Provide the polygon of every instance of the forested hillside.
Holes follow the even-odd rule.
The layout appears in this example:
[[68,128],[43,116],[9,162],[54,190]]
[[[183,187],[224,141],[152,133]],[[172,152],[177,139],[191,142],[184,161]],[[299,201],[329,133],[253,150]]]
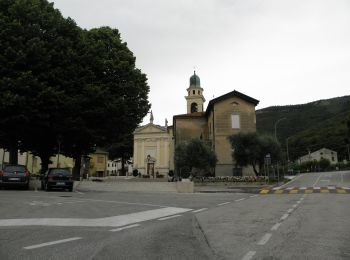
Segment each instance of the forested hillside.
[[314,151],[324,147],[334,150],[338,152],[338,159],[342,160],[348,158],[346,139],[348,132],[347,122],[350,118],[350,96],[345,96],[325,100],[321,100],[305,104],[297,105],[278,106],[268,107],[263,109],[257,110],[257,132],[274,135],[276,121],[280,120],[277,125],[277,138],[281,144],[284,151],[286,151],[287,138],[288,138],[289,154],[290,158],[294,159],[300,156],[307,154],[309,150]]

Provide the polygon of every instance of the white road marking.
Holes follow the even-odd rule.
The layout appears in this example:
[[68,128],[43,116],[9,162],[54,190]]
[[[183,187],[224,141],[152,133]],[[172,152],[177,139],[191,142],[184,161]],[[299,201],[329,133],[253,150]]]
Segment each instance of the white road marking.
[[271,229],[271,231],[275,231],[276,230],[280,227],[282,223],[278,222],[280,223],[276,223]]
[[80,200],[85,201],[103,202],[108,203],[124,204],[126,205],[139,205],[144,206],[157,207],[161,207],[166,208],[169,206],[153,204],[141,203],[126,202],[122,201],[104,200],[93,199],[79,198]]
[[284,220],[288,218],[289,214],[284,214],[280,219],[280,220]]
[[23,247],[23,248],[28,250],[31,249],[41,248],[42,247],[49,246],[57,244],[64,243],[76,240],[83,239],[80,237],[75,237],[71,238],[60,240],[48,242],[40,244],[29,246]]
[[342,189],[346,189],[346,190],[350,189],[350,187],[342,187]]
[[279,190],[281,188],[279,187],[275,187],[271,190]]
[[253,198],[259,196],[257,195],[252,195],[249,197]]
[[34,206],[50,206],[50,204],[45,202],[39,201],[31,201],[33,202],[29,203],[29,205]]
[[296,187],[290,187],[286,188],[286,190],[291,190],[295,188]]
[[208,209],[209,208],[203,208],[199,209],[193,211],[191,212],[196,213],[204,211]]
[[331,190],[335,190],[337,188],[334,186],[328,186],[328,189]]
[[219,206],[225,205],[230,203],[232,202],[223,202],[225,203],[216,204]]
[[243,198],[235,200],[235,202],[239,202],[240,201],[245,200],[245,198]]
[[319,176],[313,185],[314,186],[315,186],[323,175],[323,173],[319,175]]
[[295,209],[292,208],[290,209],[288,209],[287,212],[290,213]]
[[313,187],[314,190],[319,190],[321,188],[319,187]]
[[88,219],[90,218],[39,218],[17,219],[0,219],[0,226],[74,226],[97,227],[119,227],[133,224],[141,222],[160,218],[190,211],[193,209],[170,207],[167,208],[164,208],[144,211],[122,215],[102,218]]
[[76,190],[75,192],[79,194],[83,194],[81,195],[85,194]]
[[258,245],[265,245],[269,240],[272,236],[272,234],[270,233],[266,233],[257,244]]
[[304,197],[302,197],[298,200],[303,201],[304,199]]
[[170,219],[182,216],[183,215],[175,215],[171,216],[160,218],[157,220],[161,221]]
[[295,208],[299,205],[295,204],[291,207]]
[[298,204],[299,204],[302,202],[300,201],[295,202]]
[[300,187],[299,190],[306,190],[308,188],[306,187]]
[[278,187],[281,188],[282,188],[292,183],[304,175],[305,174],[302,174],[298,175],[298,176],[294,178],[290,181]]
[[256,253],[256,251],[250,251],[241,259],[244,260],[251,260]]
[[132,224],[134,225],[130,225],[115,229],[110,230],[108,231],[114,232],[123,231],[121,230],[130,229],[131,228],[140,226],[140,224]]

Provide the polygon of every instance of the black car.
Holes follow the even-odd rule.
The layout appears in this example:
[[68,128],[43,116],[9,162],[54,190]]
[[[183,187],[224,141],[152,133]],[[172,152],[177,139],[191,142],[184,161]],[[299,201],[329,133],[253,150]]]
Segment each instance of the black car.
[[67,189],[71,192],[73,191],[73,187],[74,183],[73,178],[71,173],[68,169],[58,168],[51,168],[42,176],[41,177],[41,189],[44,190],[48,191],[53,188],[66,189]]
[[1,170],[0,171],[0,186],[3,187],[23,187],[29,190],[30,174],[29,172],[24,165],[5,165],[3,169]]

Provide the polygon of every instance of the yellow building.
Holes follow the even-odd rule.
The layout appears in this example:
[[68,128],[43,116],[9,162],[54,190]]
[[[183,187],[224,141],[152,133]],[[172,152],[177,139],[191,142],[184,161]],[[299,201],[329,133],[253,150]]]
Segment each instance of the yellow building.
[[90,158],[88,165],[88,174],[89,176],[98,177],[105,177],[107,174],[107,166],[108,156],[108,152],[98,149],[92,154],[89,154],[89,160]]
[[[40,172],[41,168],[41,161],[40,157],[34,155],[30,152],[26,152],[20,153],[19,151],[18,156],[18,164],[26,166],[29,171],[30,172],[36,174]],[[72,170],[74,165],[74,161],[73,158],[67,157],[63,155],[55,155],[50,158],[51,163],[49,164],[49,168],[53,168],[57,167],[62,168],[66,168]],[[5,151],[4,149],[0,149],[0,168],[1,168],[3,164],[8,164],[9,162],[9,152]]]
[[151,114],[151,122],[144,126],[137,128],[134,134],[134,169],[138,169],[143,174],[148,174],[154,163],[155,170],[165,172],[170,170],[174,170],[174,148],[177,144],[197,138],[202,140],[209,144],[217,156],[218,160],[215,170],[215,176],[252,175],[253,171],[249,168],[236,168],[232,158],[232,147],[227,137],[242,132],[256,131],[256,121],[255,108],[259,101],[235,90],[210,101],[205,111],[204,106],[205,99],[203,95],[204,90],[200,84],[200,78],[194,73],[190,78],[190,85],[187,89],[187,96],[185,96],[187,103],[187,114],[177,115],[173,116],[173,127],[167,127],[158,126],[153,124],[153,117]]

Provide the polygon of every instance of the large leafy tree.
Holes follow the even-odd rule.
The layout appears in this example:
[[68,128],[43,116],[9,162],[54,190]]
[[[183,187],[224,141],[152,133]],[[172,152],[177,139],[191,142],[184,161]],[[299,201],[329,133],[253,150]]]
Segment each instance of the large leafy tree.
[[41,157],[45,169],[48,165],[49,157],[55,153],[56,138],[61,123],[65,117],[71,113],[72,107],[67,105],[72,103],[67,90],[75,89],[80,82],[80,69],[77,62],[78,56],[76,51],[80,43],[80,30],[72,20],[63,18],[59,11],[53,8],[53,5],[44,0],[5,0],[0,2],[0,101],[0,127],[3,133],[0,145],[10,151],[10,163],[17,163],[17,149],[30,150]]
[[178,144],[175,149],[175,165],[179,173],[181,169],[186,169],[194,175],[203,172],[209,172],[210,168],[214,168],[217,162],[217,158],[215,152],[211,150],[209,146],[199,139],[192,139],[192,140]]
[[122,41],[117,30],[105,27],[88,31],[81,30],[70,18],[66,19],[45,0],[6,0],[0,2],[0,93],[0,130],[0,146],[12,151],[11,162],[16,163],[17,148],[28,150],[41,157],[43,170],[47,168],[50,156],[58,152],[58,145],[63,154],[74,157],[76,161],[76,175],[80,170],[80,157],[92,151],[92,147],[108,145],[122,140],[125,135],[131,133],[147,112],[149,108],[147,78],[135,66],[135,57]]
[[260,175],[262,168],[264,164],[264,159],[267,154],[270,154],[272,163],[277,162],[281,157],[281,149],[279,144],[273,137],[264,135],[260,135],[255,132],[242,133],[244,132],[229,136],[233,151],[232,154],[233,160],[237,166],[245,167],[251,165],[256,175]]

